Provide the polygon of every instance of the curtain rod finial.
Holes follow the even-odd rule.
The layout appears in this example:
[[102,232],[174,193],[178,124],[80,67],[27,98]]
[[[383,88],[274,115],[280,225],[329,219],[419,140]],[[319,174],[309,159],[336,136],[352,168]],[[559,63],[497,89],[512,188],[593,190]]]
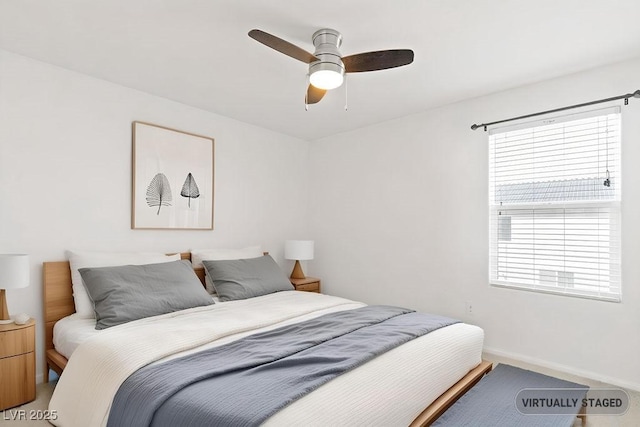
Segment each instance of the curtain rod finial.
[[640,98],[640,90],[636,90],[633,94],[634,97],[636,98]]
[[472,125],[471,126],[471,130],[476,130],[478,127],[478,125],[474,124]]

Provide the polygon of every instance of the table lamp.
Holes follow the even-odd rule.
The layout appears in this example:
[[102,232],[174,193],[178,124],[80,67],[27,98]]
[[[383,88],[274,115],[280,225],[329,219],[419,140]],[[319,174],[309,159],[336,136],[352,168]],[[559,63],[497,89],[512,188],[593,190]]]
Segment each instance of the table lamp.
[[25,254],[0,254],[0,324],[8,324],[13,322],[9,315],[6,300],[5,289],[23,288],[29,285],[29,257]]
[[287,240],[285,243],[285,259],[295,260],[295,264],[292,272],[290,278],[295,279],[304,279],[305,277],[304,273],[300,264],[300,260],[311,260],[314,256],[314,241],[308,240]]

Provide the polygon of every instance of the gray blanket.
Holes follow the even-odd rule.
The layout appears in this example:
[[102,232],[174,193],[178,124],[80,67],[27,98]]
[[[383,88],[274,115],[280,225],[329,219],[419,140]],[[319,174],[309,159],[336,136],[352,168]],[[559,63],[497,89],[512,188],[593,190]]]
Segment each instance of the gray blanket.
[[213,348],[161,364],[142,368],[129,377],[121,386],[114,399],[108,421],[108,426],[254,426],[260,424],[281,409],[332,379],[399,345],[437,329],[458,322],[445,317],[416,313],[410,310],[386,306],[369,306],[361,308],[329,314],[304,322],[253,335],[220,347]]

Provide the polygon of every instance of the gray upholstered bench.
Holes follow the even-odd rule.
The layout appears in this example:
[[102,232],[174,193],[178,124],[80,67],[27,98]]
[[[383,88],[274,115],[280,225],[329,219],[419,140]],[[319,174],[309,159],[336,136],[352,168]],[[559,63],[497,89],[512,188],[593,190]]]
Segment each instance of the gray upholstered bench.
[[[489,373],[433,423],[432,426],[478,427],[516,427],[573,426],[576,417],[580,417],[584,425],[586,414],[580,403],[588,391],[588,386],[582,385],[507,365],[500,364],[493,371]],[[578,405],[571,405],[575,401]]]

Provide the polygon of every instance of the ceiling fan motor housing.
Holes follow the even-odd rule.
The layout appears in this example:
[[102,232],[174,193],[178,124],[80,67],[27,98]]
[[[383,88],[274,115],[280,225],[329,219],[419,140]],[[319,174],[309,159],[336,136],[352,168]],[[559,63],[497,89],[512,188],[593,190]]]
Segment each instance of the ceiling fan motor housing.
[[[309,75],[312,76],[318,72],[323,72],[336,73],[341,77],[336,82],[336,86],[332,87],[319,87],[322,89],[329,89],[337,87],[342,84],[345,68],[339,51],[342,41],[342,36],[338,31],[331,29],[322,29],[315,32],[312,37],[313,43],[316,48],[314,54],[318,59],[318,61],[312,62],[309,66]],[[311,78],[311,83],[314,84],[313,78]]]

